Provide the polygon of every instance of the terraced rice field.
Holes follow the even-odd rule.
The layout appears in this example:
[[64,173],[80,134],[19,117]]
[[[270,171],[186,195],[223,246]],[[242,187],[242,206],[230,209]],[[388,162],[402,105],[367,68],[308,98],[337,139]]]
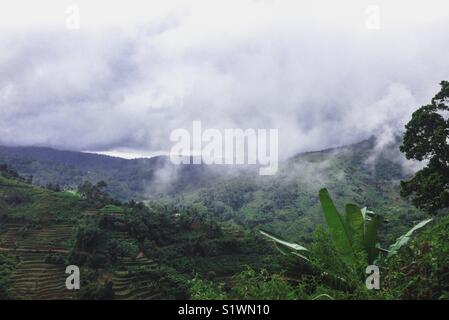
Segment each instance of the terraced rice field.
[[[69,225],[56,224],[37,229],[24,229],[23,225],[15,224],[2,225],[0,232],[0,250],[7,251],[17,258],[18,263],[12,278],[12,290],[15,296],[21,299],[37,299],[41,300],[62,299],[74,299],[77,292],[66,289],[65,282],[68,275],[65,272],[65,265],[46,263],[45,258],[50,253],[56,253],[62,256],[66,256],[72,244],[73,228]],[[119,263],[118,271],[114,273],[112,281],[116,299],[157,299],[161,297],[156,284],[147,274],[139,274],[133,273],[133,269],[140,267],[157,268],[157,264],[150,259],[143,257],[138,259],[128,258],[122,258]],[[130,240],[127,232],[114,232],[113,238],[124,240]]]
[[56,224],[40,229],[24,229],[22,225],[14,224],[8,224],[3,226],[0,232],[0,248],[4,251],[8,251],[17,258],[18,263],[15,271],[12,277],[12,290],[15,296],[21,299],[70,299],[74,296],[74,292],[66,289],[65,282],[67,276],[65,273],[65,266],[47,263],[45,261],[46,256],[52,251],[65,256],[70,248],[73,230],[71,225],[66,225]]
[[72,299],[76,293],[67,289],[65,285],[65,281],[67,276],[65,273],[65,266],[46,263],[45,262],[46,253],[38,253],[32,252],[26,253],[22,252],[17,255],[19,262],[15,272],[12,277],[13,282],[12,287],[15,296],[19,297],[22,299],[38,299],[42,300],[63,299]]
[[46,250],[64,250],[70,248],[73,231],[73,227],[70,225],[54,224],[56,225],[47,226],[41,229],[23,229],[23,225],[13,224],[7,224],[0,231],[0,247],[11,248]]
[[159,299],[161,296],[155,282],[147,277],[149,275],[141,274],[134,274],[128,270],[131,268],[141,267],[152,268],[156,268],[157,264],[152,260],[145,258],[134,259],[128,258],[123,258],[120,264],[122,269],[125,270],[116,271],[112,280],[116,299],[133,300],[144,300]]

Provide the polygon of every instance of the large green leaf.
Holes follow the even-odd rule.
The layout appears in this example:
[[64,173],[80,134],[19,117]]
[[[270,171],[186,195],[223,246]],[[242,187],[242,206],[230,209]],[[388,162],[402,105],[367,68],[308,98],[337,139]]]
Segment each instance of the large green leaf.
[[289,242],[279,239],[272,235],[264,231],[260,230],[259,231],[261,234],[282,245],[297,251],[308,251],[308,249],[298,244]]
[[326,222],[330,230],[334,243],[336,247],[339,252],[348,262],[353,263],[355,258],[354,257],[353,247],[352,246],[350,233],[343,219],[337,210],[327,190],[328,189],[320,189],[319,196],[320,200],[323,210]]
[[368,261],[371,265],[377,257],[379,250],[377,249],[378,237],[378,230],[379,226],[383,221],[383,217],[378,214],[374,214],[366,223],[366,227],[363,244],[368,257]]
[[390,257],[396,254],[402,246],[406,245],[410,239],[411,235],[417,230],[423,227],[428,223],[434,219],[430,218],[419,223],[411,229],[405,234],[398,238],[396,242],[390,246],[388,256],[386,257]]
[[364,216],[360,208],[353,204],[346,204],[346,223],[353,245],[361,246],[364,236],[364,227],[365,221]]

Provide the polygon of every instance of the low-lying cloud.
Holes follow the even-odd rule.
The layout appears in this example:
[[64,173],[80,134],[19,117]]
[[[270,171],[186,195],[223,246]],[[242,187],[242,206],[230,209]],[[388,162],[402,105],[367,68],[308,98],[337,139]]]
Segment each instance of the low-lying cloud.
[[[365,28],[367,2],[360,1],[337,5],[322,1],[312,7],[293,1],[198,2],[165,8],[147,19],[143,16],[116,24],[110,21],[95,26],[90,19],[82,20],[84,11],[89,13],[89,3],[80,1],[81,29],[69,31],[56,24],[44,25],[40,22],[22,27],[16,25],[0,30],[0,144],[50,146],[63,149],[101,151],[116,151],[146,154],[171,149],[170,132],[178,128],[190,129],[194,120],[200,120],[207,128],[278,128],[280,157],[290,156],[295,153],[357,142],[371,136],[400,131],[414,110],[428,101],[437,90],[439,81],[449,78],[449,19],[441,13],[448,12],[444,2],[434,1],[432,9],[401,1],[402,6],[378,0],[381,15],[379,31]],[[156,10],[156,2],[149,2],[145,10]],[[399,10],[409,5],[411,10]]]

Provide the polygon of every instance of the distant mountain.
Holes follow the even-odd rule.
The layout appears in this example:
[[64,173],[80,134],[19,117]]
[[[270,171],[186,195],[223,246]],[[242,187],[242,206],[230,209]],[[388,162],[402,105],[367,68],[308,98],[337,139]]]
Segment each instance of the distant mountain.
[[195,165],[173,165],[167,157],[129,160],[101,155],[33,147],[0,147],[0,163],[6,163],[18,170],[21,175],[32,175],[35,184],[59,183],[64,186],[75,187],[85,180],[96,182],[103,180],[107,182],[109,192],[115,197],[122,200],[155,200],[166,199],[180,206],[196,205],[225,221],[231,221],[249,228],[263,228],[294,240],[308,241],[316,224],[322,222],[317,194],[321,187],[328,188],[339,205],[350,202],[384,213],[394,222],[387,227],[384,236],[393,238],[402,231],[406,230],[408,224],[421,217],[421,213],[399,196],[399,181],[411,175],[402,164],[403,160],[398,148],[400,140],[379,149],[374,138],[353,145],[320,151],[300,154],[280,164],[279,172],[273,176],[259,176],[256,170],[238,167]]
[[[109,190],[115,198],[144,200],[160,193],[167,194],[179,193],[197,188],[213,186],[217,183],[216,179],[225,180],[239,176],[257,178],[256,169],[242,166],[173,165],[167,156],[161,156],[128,160],[121,158],[97,154],[59,150],[43,147],[12,147],[0,146],[0,163],[5,163],[13,167],[23,176],[33,176],[34,184],[39,185],[53,184],[57,183],[63,186],[75,187],[85,180],[96,182],[103,179],[109,184]],[[386,148],[390,154],[385,157],[385,150],[380,153],[374,150],[374,138],[353,145],[320,151],[300,154],[282,163],[278,174],[274,177],[283,180],[294,173],[299,175],[300,179],[329,176],[329,165],[332,161],[335,171],[341,166],[347,167],[345,171],[341,168],[345,173],[362,170],[371,179],[392,181],[407,177],[401,165],[391,157],[391,150],[398,152],[397,143]]]
[[56,164],[56,165],[69,166],[73,166],[80,170],[110,170],[116,169],[128,163],[128,161],[124,159],[97,154],[79,152],[58,150],[45,147],[10,147],[0,146],[0,156],[18,159],[25,159]]
[[[143,200],[161,193],[166,193],[191,184],[198,185],[206,170],[204,166],[191,166],[187,165],[175,166],[170,162],[168,157],[162,156],[129,160],[110,156],[81,152],[65,151],[42,147],[10,147],[0,146],[0,163],[4,163],[13,167],[23,176],[32,176],[35,185],[59,184],[63,186],[76,187],[85,180],[96,182],[103,180],[107,182],[109,192],[115,197],[122,200],[134,199]],[[177,183],[171,184],[175,179]]]

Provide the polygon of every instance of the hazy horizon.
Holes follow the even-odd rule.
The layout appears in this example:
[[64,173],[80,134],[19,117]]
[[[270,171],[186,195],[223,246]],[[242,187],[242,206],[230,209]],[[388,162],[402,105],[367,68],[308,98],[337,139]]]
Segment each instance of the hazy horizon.
[[[449,61],[444,57],[449,48],[449,11],[447,2],[434,0],[423,3],[404,1],[349,1],[343,6],[331,1],[318,1],[314,4],[297,1],[167,1],[162,4],[155,1],[77,1],[75,8],[70,1],[46,0],[31,4],[18,0],[0,10],[0,144],[49,146],[54,148],[129,156],[162,154],[170,149],[169,133],[178,128],[191,128],[193,120],[201,120],[205,127],[221,130],[228,128],[279,129],[279,154],[284,159],[301,152],[318,150],[355,143],[376,135],[382,143],[390,141],[395,134],[402,131],[412,112],[429,101],[438,89],[440,80],[449,79]],[[70,27],[73,15],[79,18],[78,25]]]

